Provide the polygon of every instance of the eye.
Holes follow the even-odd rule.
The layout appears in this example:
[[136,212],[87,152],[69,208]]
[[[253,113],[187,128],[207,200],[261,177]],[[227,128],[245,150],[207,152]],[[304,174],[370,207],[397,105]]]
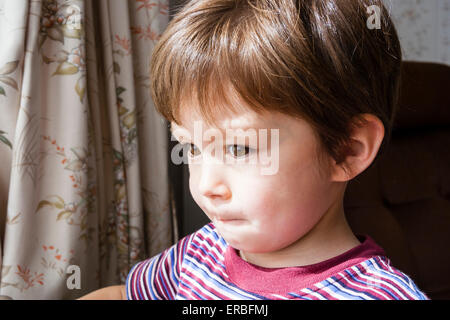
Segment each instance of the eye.
[[191,157],[195,157],[199,155],[200,153],[200,151],[197,146],[196,146],[192,143],[187,143],[184,145],[187,145],[188,156]]
[[251,148],[241,145],[228,145],[227,147],[227,151],[229,151],[233,156],[237,158],[247,156],[250,152]]

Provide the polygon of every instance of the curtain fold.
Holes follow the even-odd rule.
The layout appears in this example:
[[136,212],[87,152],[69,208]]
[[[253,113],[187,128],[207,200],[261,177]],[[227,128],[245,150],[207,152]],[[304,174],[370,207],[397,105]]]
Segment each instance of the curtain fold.
[[[168,247],[177,240],[168,176],[167,123],[155,112],[149,92],[149,61],[153,47],[168,23],[168,6],[166,1],[134,0],[109,1],[69,0],[12,1],[0,0],[0,162],[0,217],[4,234],[1,267],[0,295],[6,295],[16,299],[70,299],[107,285],[123,283],[129,270],[135,263]],[[79,289],[67,284],[79,275]],[[79,273],[73,271],[69,266],[78,267]]]

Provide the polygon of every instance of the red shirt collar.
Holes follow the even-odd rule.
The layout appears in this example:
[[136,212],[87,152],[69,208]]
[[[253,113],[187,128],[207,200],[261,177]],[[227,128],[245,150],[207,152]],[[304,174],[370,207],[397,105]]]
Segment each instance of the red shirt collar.
[[228,246],[225,253],[225,266],[230,280],[241,288],[250,292],[261,294],[285,294],[289,292],[297,292],[302,289],[324,280],[352,266],[375,256],[385,256],[384,250],[376,244],[374,240],[368,236],[357,236],[361,243],[355,247],[337,256],[318,263],[305,266],[281,268],[267,268],[258,266],[247,262],[240,257],[236,249]]

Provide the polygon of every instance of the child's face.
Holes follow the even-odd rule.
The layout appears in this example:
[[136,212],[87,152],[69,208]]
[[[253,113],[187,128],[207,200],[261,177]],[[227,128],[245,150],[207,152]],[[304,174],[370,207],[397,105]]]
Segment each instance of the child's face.
[[[244,164],[242,158],[234,163],[221,162],[211,163],[212,154],[201,154],[211,142],[194,136],[194,122],[202,124],[203,132],[209,128],[200,117],[186,113],[182,120],[182,127],[172,123],[172,129],[175,129],[174,136],[179,137],[175,132],[186,130],[192,139],[181,143],[193,143],[196,147],[190,150],[197,156],[189,159],[190,178],[189,183],[191,194],[198,205],[214,223],[218,231],[231,246],[239,250],[256,253],[273,252],[289,246],[301,238],[314,227],[329,208],[336,205],[340,188],[326,176],[327,168],[321,168],[318,159],[318,141],[311,126],[307,122],[275,112],[263,117],[249,110],[241,113],[239,117],[220,116],[219,123],[221,128],[226,129],[242,123],[244,128],[253,128],[257,133],[259,128],[265,128],[270,133],[272,129],[279,129],[279,143],[271,143],[268,154],[278,147],[279,157],[278,171],[273,174],[261,174],[262,164]],[[233,141],[227,141],[225,131],[221,129],[224,139],[225,159],[233,154]],[[245,147],[236,149],[240,156],[246,156]],[[251,148],[257,148],[259,144],[247,145]],[[266,141],[272,141],[269,133]]]

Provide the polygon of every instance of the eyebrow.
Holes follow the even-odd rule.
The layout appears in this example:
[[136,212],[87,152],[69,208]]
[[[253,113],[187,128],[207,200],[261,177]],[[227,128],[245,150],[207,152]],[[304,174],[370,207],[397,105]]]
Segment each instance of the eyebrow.
[[[259,125],[255,125],[257,124],[253,122],[240,122],[242,123],[238,123],[231,125],[230,126],[226,128],[222,127],[216,127],[217,129],[225,131],[228,129],[234,130],[243,129],[241,130],[254,129],[258,129],[263,128],[263,127]],[[172,134],[174,129],[171,122],[169,125],[169,129]],[[181,125],[180,128],[183,128]]]
[[[257,123],[252,121],[239,121],[235,123],[226,128],[222,127],[215,127],[220,130],[221,130],[226,133],[226,130],[230,130],[235,131],[234,133],[239,135],[239,130],[245,131],[249,129],[254,129],[257,131],[260,129],[266,129],[271,130],[268,128],[266,128],[260,125],[257,125]],[[184,137],[179,137],[174,134],[175,129],[170,122],[169,126],[170,132],[175,139],[181,142],[186,141],[182,138]],[[181,126],[180,126],[180,128],[188,130]]]

